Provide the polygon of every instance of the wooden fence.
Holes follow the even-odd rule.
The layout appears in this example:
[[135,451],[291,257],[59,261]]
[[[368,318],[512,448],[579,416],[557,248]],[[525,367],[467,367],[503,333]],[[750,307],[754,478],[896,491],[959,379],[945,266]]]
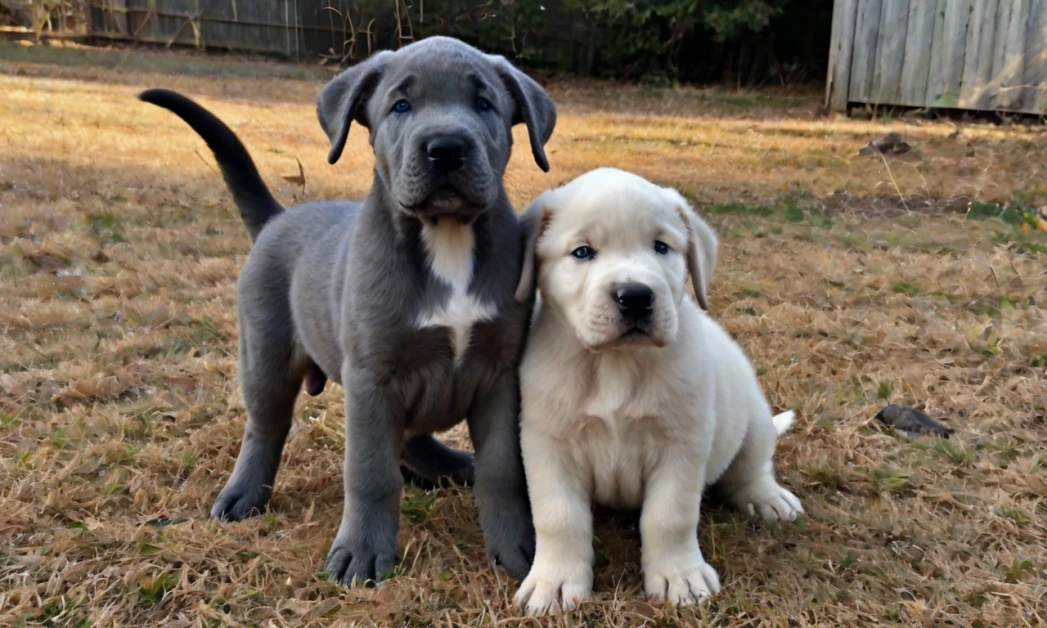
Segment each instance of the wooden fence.
[[1047,0],[835,0],[825,103],[835,110],[845,110],[849,104],[887,105],[1005,111],[1047,114]]
[[171,45],[187,45],[195,47],[275,54],[296,60],[315,58],[317,53],[341,52],[351,31],[343,18],[351,0],[325,0],[321,2],[306,0],[92,0],[88,7],[88,36],[97,38]]
[[526,48],[538,48],[544,57],[556,59],[562,67],[585,73],[592,69],[596,30],[575,11],[566,10],[559,0],[546,0],[541,6],[544,29],[517,31],[498,2],[440,2],[427,7],[424,0],[247,0],[87,0],[87,34],[90,38],[272,54],[296,61],[311,62],[325,55],[339,60],[365,58],[375,49],[395,48],[427,35],[444,34],[461,36],[467,39],[486,36],[490,41],[477,42],[492,51],[526,58]]

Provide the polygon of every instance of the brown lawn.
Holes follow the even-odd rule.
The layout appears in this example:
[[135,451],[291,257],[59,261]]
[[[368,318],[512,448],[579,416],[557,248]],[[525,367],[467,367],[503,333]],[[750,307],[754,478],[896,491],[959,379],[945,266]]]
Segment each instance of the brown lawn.
[[[341,512],[342,390],[301,401],[269,514],[239,523],[210,522],[205,515],[232,468],[245,418],[237,386],[235,279],[249,249],[249,241],[204,143],[174,116],[133,99],[139,89],[165,85],[197,98],[237,130],[281,201],[360,196],[369,188],[372,159],[364,132],[355,131],[341,163],[331,168],[312,102],[327,70],[174,53],[0,46],[0,531],[0,625],[100,626],[195,625],[676,625],[707,621],[724,626],[873,625],[1033,626],[1047,623],[1047,233],[1019,229],[1015,208],[1047,204],[1047,135],[1042,127],[973,125],[886,117],[868,121],[816,117],[818,91],[737,93],[714,89],[657,89],[593,82],[550,82],[562,116],[548,150],[553,171],[543,175],[520,148],[505,183],[518,207],[545,189],[593,167],[614,164],[683,190],[720,231],[723,249],[712,287],[712,311],[747,348],[775,409],[798,408],[798,427],[779,443],[778,471],[804,503],[808,515],[796,525],[764,527],[708,501],[699,533],[706,557],[720,572],[725,592],[696,610],[653,607],[640,598],[638,531],[628,515],[601,516],[597,526],[596,600],[571,616],[542,623],[520,617],[510,603],[516,584],[487,565],[469,491],[404,491],[398,576],[377,589],[344,589],[326,582],[319,571]],[[957,430],[951,440],[909,439],[880,427],[872,417],[884,400],[925,407]],[[914,151],[900,157],[857,157],[857,148],[890,129],[905,134]],[[297,158],[307,174],[304,189],[280,178],[297,174]],[[447,439],[465,445],[461,428]]]

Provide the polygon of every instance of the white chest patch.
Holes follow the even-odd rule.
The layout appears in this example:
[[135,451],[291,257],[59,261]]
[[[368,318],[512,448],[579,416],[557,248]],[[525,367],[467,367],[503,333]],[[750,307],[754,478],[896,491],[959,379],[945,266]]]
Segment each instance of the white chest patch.
[[473,276],[474,254],[474,234],[471,225],[462,225],[452,220],[444,219],[434,226],[429,224],[423,225],[422,238],[427,252],[429,267],[436,276],[451,288],[451,294],[448,300],[433,311],[420,313],[415,326],[419,328],[438,326],[451,328],[455,362],[463,356],[469,344],[471,329],[476,322],[493,318],[496,312],[494,306],[480,301],[467,292]]

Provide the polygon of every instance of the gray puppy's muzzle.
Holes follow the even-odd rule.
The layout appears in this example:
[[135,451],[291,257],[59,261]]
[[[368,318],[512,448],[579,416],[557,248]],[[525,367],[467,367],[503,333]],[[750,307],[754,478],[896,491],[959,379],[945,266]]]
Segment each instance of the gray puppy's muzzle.
[[416,133],[408,145],[412,147],[404,155],[406,164],[402,171],[405,192],[399,200],[403,208],[422,218],[454,217],[463,222],[470,222],[497,201],[496,178],[483,146],[473,136],[472,132],[464,128],[445,127],[423,133]]

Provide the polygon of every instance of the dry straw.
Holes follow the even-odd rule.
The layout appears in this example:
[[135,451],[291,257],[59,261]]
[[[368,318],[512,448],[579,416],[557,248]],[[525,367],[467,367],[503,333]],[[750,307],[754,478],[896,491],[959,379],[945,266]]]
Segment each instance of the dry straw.
[[[712,287],[712,310],[749,351],[773,405],[799,409],[798,428],[779,444],[778,471],[808,510],[801,526],[754,526],[709,499],[699,532],[706,556],[721,574],[726,590],[706,607],[679,611],[649,606],[640,598],[638,532],[629,516],[600,514],[597,527],[596,601],[559,625],[689,625],[700,619],[731,626],[1044,625],[1047,555],[1045,238],[998,221],[963,218],[970,201],[1043,203],[1042,128],[959,126],[814,118],[814,98],[556,82],[550,88],[561,105],[560,123],[549,149],[553,172],[543,176],[520,150],[509,167],[508,188],[515,203],[592,167],[614,164],[679,187],[698,203],[722,236],[722,255]],[[403,572],[378,590],[344,590],[317,575],[341,513],[342,393],[332,385],[321,398],[301,402],[269,514],[235,525],[203,518],[234,462],[245,417],[237,388],[235,280],[249,241],[201,142],[175,117],[133,100],[140,87],[167,86],[197,97],[238,131],[281,200],[362,195],[371,177],[366,133],[354,133],[342,163],[331,169],[313,110],[317,81],[281,79],[278,66],[183,56],[0,48],[0,473],[0,625],[111,626],[531,625],[508,605],[516,585],[487,566],[470,492],[405,493],[400,541]],[[872,417],[884,401],[924,404],[957,431],[949,441],[909,440],[883,430]],[[857,148],[890,129],[903,132],[916,149],[888,160],[857,158]],[[310,185],[305,190],[280,178],[299,174],[297,158]]]

